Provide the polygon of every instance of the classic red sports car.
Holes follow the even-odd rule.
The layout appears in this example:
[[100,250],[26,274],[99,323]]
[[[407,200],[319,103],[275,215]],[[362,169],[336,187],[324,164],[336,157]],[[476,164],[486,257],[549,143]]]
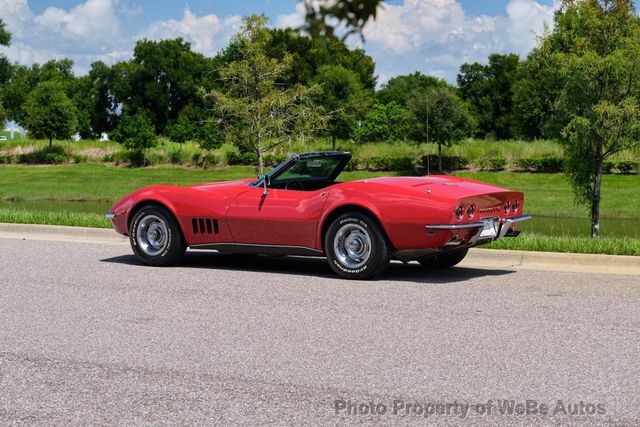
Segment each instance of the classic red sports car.
[[352,156],[346,152],[314,152],[292,156],[259,179],[245,179],[184,187],[174,186],[151,186],[132,193],[115,204],[107,215],[117,232],[129,237],[132,248],[139,260],[148,265],[168,265],[177,263],[188,248],[216,250],[221,252],[326,257],[332,269],[343,277],[361,279],[371,278],[382,272],[392,258],[407,262],[416,260],[426,267],[447,268],[459,263],[467,254],[468,248],[506,237],[517,236],[515,224],[531,217],[523,214],[523,193],[453,176],[384,177],[345,182],[335,181]]

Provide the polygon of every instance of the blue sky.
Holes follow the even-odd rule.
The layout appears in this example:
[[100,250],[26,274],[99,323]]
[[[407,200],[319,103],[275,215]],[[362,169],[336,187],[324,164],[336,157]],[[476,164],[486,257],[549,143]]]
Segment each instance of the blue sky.
[[[231,35],[237,30],[241,16],[253,13],[266,13],[271,19],[271,25],[280,27],[300,25],[303,14],[302,4],[294,0],[192,0],[187,2],[155,0],[0,0],[0,15],[13,35],[12,46],[0,50],[12,60],[22,63],[44,62],[49,59],[67,57],[75,61],[75,71],[80,74],[86,71],[92,61],[101,60],[110,63],[130,58],[135,41],[141,38],[156,39],[182,37],[191,42],[194,49],[208,55],[213,55],[226,46]],[[535,44],[535,37],[542,32],[544,23],[552,20],[554,0],[387,0],[376,21],[366,28],[364,49],[375,58],[380,83],[396,75],[419,71],[454,81],[460,65],[465,62],[484,61],[492,52],[527,54]],[[360,42],[355,38],[349,42],[356,47]]]

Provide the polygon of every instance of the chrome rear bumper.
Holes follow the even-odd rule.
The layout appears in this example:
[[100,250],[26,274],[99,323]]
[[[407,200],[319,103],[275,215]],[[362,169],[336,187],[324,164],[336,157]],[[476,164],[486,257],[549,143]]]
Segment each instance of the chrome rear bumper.
[[[452,224],[440,224],[426,225],[427,231],[442,230],[448,230],[452,231],[461,230],[477,229],[478,231],[470,238],[468,243],[473,244],[480,240],[480,234],[485,225],[484,222],[472,222],[474,223]],[[530,219],[532,215],[523,215],[518,217],[508,218],[501,221],[496,236],[491,239],[496,240],[505,237],[514,224]]]
[[521,216],[512,218],[508,218],[503,221],[496,239],[504,238],[505,236],[511,228],[512,225],[523,221],[531,219],[531,215],[523,215]]

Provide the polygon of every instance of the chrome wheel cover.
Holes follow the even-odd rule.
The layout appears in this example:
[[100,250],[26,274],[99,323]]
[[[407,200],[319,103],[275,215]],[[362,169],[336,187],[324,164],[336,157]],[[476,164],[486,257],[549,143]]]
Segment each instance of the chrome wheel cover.
[[354,269],[361,267],[369,260],[372,249],[371,239],[367,230],[359,224],[350,223],[341,226],[337,232],[333,242],[335,255],[339,262],[346,267]]
[[168,231],[166,223],[162,219],[155,215],[147,215],[140,220],[136,229],[136,240],[139,247],[146,255],[155,256],[163,252],[168,243]]

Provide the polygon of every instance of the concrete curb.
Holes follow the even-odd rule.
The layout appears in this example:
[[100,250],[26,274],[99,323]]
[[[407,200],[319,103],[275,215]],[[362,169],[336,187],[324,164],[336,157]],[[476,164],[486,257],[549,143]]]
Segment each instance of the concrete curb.
[[127,238],[118,234],[112,229],[106,229],[82,227],[59,226],[32,224],[18,224],[0,223],[0,238],[6,238],[26,240],[38,240],[83,243],[118,244],[128,244]]
[[[499,269],[503,268],[590,273],[640,275],[640,257],[586,254],[516,251],[486,249],[474,248],[460,265],[464,267],[491,269]],[[111,229],[42,225],[0,223],[0,238],[6,238],[26,240],[39,240],[81,243],[127,245],[129,240]]]
[[536,270],[612,274],[640,275],[640,257],[611,255],[543,252],[500,250],[473,248],[461,265],[471,267],[485,268],[489,266],[493,268],[512,268]]

